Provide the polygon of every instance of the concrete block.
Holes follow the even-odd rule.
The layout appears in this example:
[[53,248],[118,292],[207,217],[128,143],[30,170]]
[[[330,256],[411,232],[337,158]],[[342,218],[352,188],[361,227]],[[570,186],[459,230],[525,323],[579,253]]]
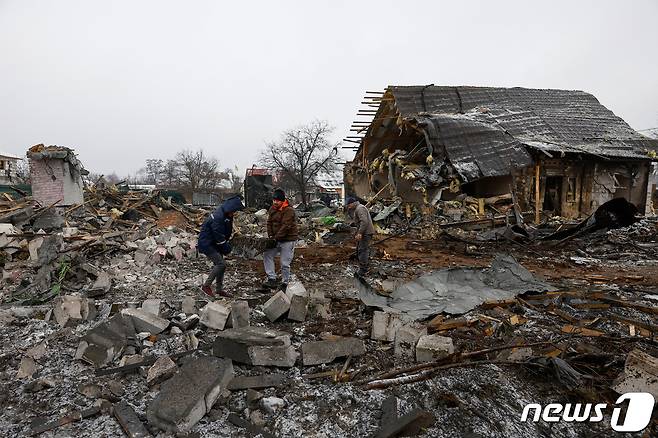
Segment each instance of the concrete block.
[[195,314],[197,313],[196,304],[196,300],[191,296],[185,296],[182,301],[181,307],[182,311],[183,312],[187,315]]
[[96,310],[94,304],[94,300],[84,297],[76,295],[59,295],[53,301],[53,312],[56,322],[62,327],[79,323],[81,321],[92,319],[96,316]]
[[230,308],[218,302],[209,302],[201,311],[200,323],[210,328],[218,330],[223,330],[225,326],[230,313]]
[[420,337],[416,345],[416,360],[419,362],[431,362],[448,356],[449,355],[454,353],[454,347],[452,338],[434,334],[432,335],[425,335]]
[[126,308],[121,311],[121,314],[131,319],[137,332],[147,332],[153,334],[158,334],[167,329],[169,325],[169,321],[152,314],[142,309]]
[[290,300],[286,294],[282,291],[278,291],[275,295],[270,298],[263,306],[263,310],[268,319],[272,322],[276,321],[279,318],[287,312],[290,308]]
[[423,325],[419,323],[410,323],[399,328],[396,334],[395,339],[394,351],[396,356],[413,358],[415,355],[415,348],[417,343],[421,336],[427,335],[427,328]]
[[136,335],[131,322],[129,325],[124,323],[123,315],[118,314],[95,327],[82,337],[76,351],[75,358],[91,364],[98,368],[106,365],[110,363],[120,356],[126,347],[127,343],[127,337]]
[[289,284],[286,290],[286,295],[290,301],[290,306],[287,318],[291,320],[301,322],[305,321],[307,315],[309,299],[308,292],[300,281],[294,281]]
[[230,316],[231,320],[231,326],[234,328],[248,327],[250,325],[249,316],[250,318],[249,310],[250,312],[249,306],[247,301],[243,301],[239,300],[232,303]]
[[168,356],[160,356],[156,361],[149,369],[147,375],[147,383],[149,386],[157,384],[162,382],[168,379],[174,375],[178,369],[176,363]]
[[219,333],[213,345],[213,355],[228,358],[238,362],[252,365],[267,366],[293,367],[298,355],[291,343],[290,336],[286,333],[275,330],[268,330],[261,327],[244,327],[235,329],[229,329]]
[[393,342],[398,329],[404,325],[399,315],[380,311],[373,312],[371,339],[376,340]]
[[159,299],[145,299],[141,305],[141,309],[153,315],[158,316],[159,317],[161,300]]
[[302,346],[302,361],[305,366],[322,364],[331,362],[337,358],[349,356],[358,356],[365,353],[365,347],[363,341],[356,338],[345,337],[334,340],[305,342]]
[[285,401],[281,398],[270,396],[272,397],[266,397],[261,400],[261,406],[266,413],[272,414],[276,413],[278,410],[282,409],[285,405]]
[[186,432],[193,428],[196,423],[210,411],[215,402],[231,380],[234,374],[231,360],[214,357],[199,357],[190,360],[181,367],[178,373],[161,385],[161,391],[149,405],[147,411],[147,418],[150,425],[170,433]]

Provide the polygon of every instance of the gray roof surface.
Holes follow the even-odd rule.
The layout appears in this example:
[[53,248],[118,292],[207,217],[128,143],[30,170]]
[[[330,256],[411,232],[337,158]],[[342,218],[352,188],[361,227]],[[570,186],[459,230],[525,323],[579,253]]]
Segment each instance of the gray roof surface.
[[394,97],[397,108],[403,118],[414,118],[426,129],[434,146],[445,146],[449,159],[467,181],[482,177],[509,174],[510,167],[526,166],[532,162],[524,146],[545,151],[549,154],[558,153],[583,153],[606,158],[638,158],[649,159],[647,151],[658,150],[658,140],[648,138],[636,132],[622,119],[602,105],[593,95],[580,91],[541,89],[452,86],[390,86],[390,90]]

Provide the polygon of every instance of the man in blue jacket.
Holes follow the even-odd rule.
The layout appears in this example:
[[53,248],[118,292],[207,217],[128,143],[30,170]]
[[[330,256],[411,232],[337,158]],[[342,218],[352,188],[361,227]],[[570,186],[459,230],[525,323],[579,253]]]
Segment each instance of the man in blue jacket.
[[230,253],[232,248],[229,242],[232,233],[233,223],[233,217],[235,212],[245,209],[241,197],[236,195],[225,200],[203,223],[198,239],[197,247],[199,251],[204,254],[213,262],[213,266],[206,281],[202,287],[202,291],[212,297],[216,296],[211,287],[213,281],[216,280],[217,284],[217,294],[224,297],[232,296],[223,290],[223,284],[225,269],[224,257]]

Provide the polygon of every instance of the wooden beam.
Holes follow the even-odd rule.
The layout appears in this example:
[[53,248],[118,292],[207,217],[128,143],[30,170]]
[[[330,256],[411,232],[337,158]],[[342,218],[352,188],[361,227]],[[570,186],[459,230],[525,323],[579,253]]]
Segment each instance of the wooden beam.
[[540,214],[540,166],[539,161],[535,167],[535,224],[539,224],[541,219]]

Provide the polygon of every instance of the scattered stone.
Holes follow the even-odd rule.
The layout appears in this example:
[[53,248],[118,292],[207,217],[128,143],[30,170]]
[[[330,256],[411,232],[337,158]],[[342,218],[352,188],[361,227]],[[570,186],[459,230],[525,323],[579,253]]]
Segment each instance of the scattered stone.
[[172,324],[178,327],[183,331],[187,331],[193,328],[199,323],[200,319],[198,315],[194,314],[181,321],[174,320]]
[[281,386],[285,381],[287,377],[283,374],[265,374],[267,375],[247,376],[237,376],[229,383],[228,388],[230,390],[237,390],[253,388],[258,389]]
[[124,395],[125,391],[124,385],[115,380],[112,380],[107,383],[107,389],[114,395],[118,397],[120,397]]
[[263,398],[263,393],[260,392],[253,389],[247,389],[246,396],[246,400],[248,405],[251,407],[255,406],[255,405],[259,400]]
[[94,304],[94,300],[77,295],[59,295],[53,301],[53,312],[56,322],[62,327],[74,325],[80,322],[95,318],[96,314],[96,310]]
[[510,350],[505,350],[501,352],[498,356],[498,360],[517,361],[525,361],[533,356],[533,351],[531,347],[521,347],[517,348],[514,348]]
[[60,229],[64,226],[65,220],[63,216],[59,214],[53,209],[49,209],[36,218],[32,226],[33,231],[37,231],[41,229],[45,231],[50,231]]
[[279,291],[269,299],[263,306],[263,311],[267,317],[271,322],[275,321],[286,313],[290,308],[290,300],[286,294],[281,291]]
[[172,326],[170,329],[170,334],[173,335],[179,335],[183,333],[183,332],[180,328],[176,326]]
[[322,364],[331,362],[337,358],[349,356],[358,356],[365,353],[365,347],[363,341],[357,338],[346,337],[333,340],[305,342],[302,346],[302,361],[305,366]]
[[259,411],[254,411],[250,417],[254,416],[255,418],[259,419],[259,424],[249,422],[241,417],[234,413],[230,413],[227,418],[229,422],[236,426],[244,428],[249,431],[252,435],[257,436],[261,436],[264,438],[276,438],[261,427],[265,424],[265,422],[261,415],[252,415],[256,412],[260,414]]
[[403,357],[409,357],[413,358],[415,354],[415,347],[421,336],[427,335],[427,328],[423,325],[419,323],[410,323],[399,328],[396,334],[394,350],[396,356]]
[[148,313],[153,314],[151,315],[159,316],[160,312],[160,308],[161,300],[159,299],[145,299],[141,305],[141,309]]
[[266,397],[261,400],[261,405],[264,411],[268,413],[273,414],[277,411],[281,409],[285,406],[285,401],[280,398],[271,396],[273,397]]
[[92,294],[94,296],[102,295],[108,292],[111,288],[112,283],[111,278],[108,273],[104,271],[100,271],[95,281],[87,293],[88,295]]
[[135,262],[138,266],[143,266],[147,264],[150,258],[150,254],[145,251],[141,250],[136,250],[133,256],[133,258]]
[[393,342],[398,329],[404,325],[398,314],[378,311],[373,312],[371,339],[376,340]]
[[257,410],[255,410],[250,413],[250,420],[253,425],[257,427],[263,427],[266,423],[262,413]]
[[200,323],[210,328],[218,330],[224,330],[228,318],[231,310],[226,306],[218,302],[209,302],[201,311]]
[[424,335],[420,337],[416,345],[416,360],[419,362],[431,362],[448,356],[449,355],[454,353],[454,347],[452,338],[434,334],[432,335]]
[[96,399],[100,397],[102,392],[102,388],[98,385],[91,383],[85,383],[78,385],[77,389],[79,393],[83,395],[88,398]]
[[30,393],[38,392],[44,389],[48,388],[52,388],[56,386],[57,382],[53,377],[45,377],[43,378],[35,379],[28,383],[23,387],[24,391]]
[[142,362],[143,362],[143,356],[138,354],[135,354],[131,355],[124,355],[121,359],[118,366],[123,367],[127,365],[138,364]]
[[142,309],[126,308],[121,311],[121,314],[130,318],[137,332],[147,332],[153,334],[158,334],[165,330],[169,325],[169,321],[147,312]]
[[36,373],[37,369],[37,365],[33,358],[26,356],[21,359],[21,361],[16,377],[17,379],[30,378]]
[[169,380],[161,385],[161,391],[148,407],[147,416],[149,424],[167,432],[185,432],[189,430],[204,416],[208,413],[219,396],[233,377],[233,367],[230,360],[213,357],[199,357],[191,359],[181,367],[180,371]]
[[249,306],[247,301],[240,300],[232,303],[230,316],[231,318],[231,326],[234,328],[248,327],[250,325],[249,316]]
[[185,296],[182,301],[181,307],[183,312],[187,315],[195,314],[197,312],[196,307],[196,303],[195,299],[191,296]]
[[30,357],[35,360],[38,360],[45,356],[46,352],[46,343],[47,342],[43,341],[36,345],[37,346],[32,347],[26,351],[26,355]]
[[132,407],[124,401],[122,401],[113,405],[113,412],[115,417],[128,437],[131,438],[144,438],[152,436],[147,430],[141,421],[140,421]]
[[213,345],[213,354],[216,356],[229,358],[238,362],[253,365],[266,366],[293,367],[298,355],[291,343],[290,336],[286,333],[274,330],[270,330],[260,327],[244,327],[236,329],[229,329],[219,333]]
[[149,368],[147,376],[147,384],[150,386],[160,383],[168,379],[174,375],[178,369],[176,363],[168,356],[160,356],[153,365]]

